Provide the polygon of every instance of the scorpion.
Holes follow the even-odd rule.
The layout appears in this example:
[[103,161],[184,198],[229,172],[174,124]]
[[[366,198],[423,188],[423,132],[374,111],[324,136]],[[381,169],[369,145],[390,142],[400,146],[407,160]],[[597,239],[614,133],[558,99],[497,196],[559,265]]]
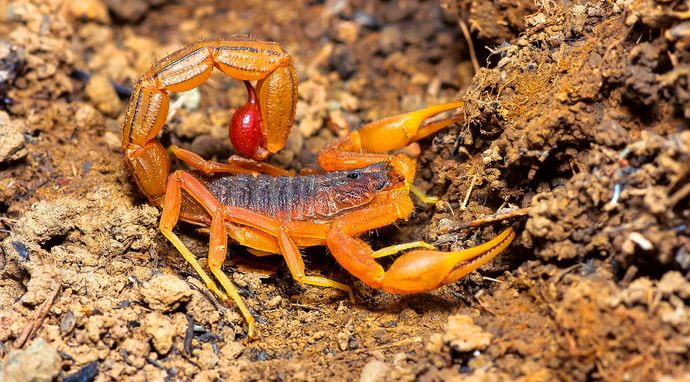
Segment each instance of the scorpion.
[[[124,118],[122,146],[126,165],[140,190],[152,205],[162,208],[159,229],[193,268],[210,290],[224,302],[234,301],[246,321],[250,339],[256,336],[255,321],[229,277],[221,269],[227,254],[228,238],[259,256],[273,254],[282,255],[293,278],[299,283],[341,289],[355,302],[351,286],[325,277],[306,274],[300,248],[325,245],[342,267],[368,286],[396,294],[409,294],[430,291],[460,279],[502,252],[516,236],[510,226],[488,242],[468,249],[444,252],[423,241],[405,243],[374,250],[358,236],[409,217],[415,208],[409,193],[416,194],[423,201],[433,203],[438,199],[426,196],[412,186],[417,162],[403,153],[389,154],[463,119],[457,115],[424,124],[430,117],[462,107],[461,101],[438,105],[372,122],[334,141],[318,154],[317,162],[323,172],[294,175],[263,160],[283,148],[294,120],[298,95],[297,77],[292,59],[278,43],[262,41],[245,36],[234,36],[212,40],[202,40],[180,49],[157,62],[136,82]],[[234,112],[229,125],[229,137],[237,153],[224,163],[206,160],[193,152],[174,146],[167,149],[156,139],[167,119],[170,93],[191,90],[206,81],[214,68],[235,79],[243,81],[247,89],[247,103]],[[210,276],[173,230],[179,220],[210,229],[207,265],[215,279]],[[170,154],[191,167],[192,171],[176,170],[171,172]],[[396,254],[405,250],[385,271],[376,258]]]

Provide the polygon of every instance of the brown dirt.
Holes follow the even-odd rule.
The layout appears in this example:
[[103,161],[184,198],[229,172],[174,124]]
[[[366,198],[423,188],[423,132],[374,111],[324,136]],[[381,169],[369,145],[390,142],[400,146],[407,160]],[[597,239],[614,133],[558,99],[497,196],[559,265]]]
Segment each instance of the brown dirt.
[[[0,141],[0,380],[225,380],[667,380],[690,380],[690,225],[690,80],[690,13],[677,1],[453,1],[433,2],[299,1],[202,1],[193,6],[167,1],[25,0],[0,3]],[[502,224],[470,229],[463,223],[509,209],[528,208],[528,216],[511,221],[520,234],[515,244],[494,262],[460,281],[429,294],[400,297],[369,289],[338,267],[322,248],[305,253],[308,270],[354,285],[358,301],[354,306],[335,290],[299,286],[279,258],[258,259],[235,247],[225,266],[259,320],[260,340],[247,341],[242,317],[234,306],[222,306],[209,296],[193,272],[156,229],[160,211],[147,205],[123,166],[120,139],[126,88],[159,57],[199,38],[242,32],[281,43],[297,62],[301,103],[287,149],[270,160],[295,170],[310,165],[319,149],[345,129],[396,113],[462,97],[467,121],[421,143],[419,186],[444,200],[432,210],[421,206],[411,219],[368,238],[377,245],[423,238],[446,250],[475,245],[494,236]],[[231,110],[244,103],[244,87],[216,74],[196,93],[189,93],[160,138],[220,160],[232,151],[225,134]],[[203,263],[207,237],[182,223],[177,231]],[[475,75],[458,21],[469,26],[482,67]]]

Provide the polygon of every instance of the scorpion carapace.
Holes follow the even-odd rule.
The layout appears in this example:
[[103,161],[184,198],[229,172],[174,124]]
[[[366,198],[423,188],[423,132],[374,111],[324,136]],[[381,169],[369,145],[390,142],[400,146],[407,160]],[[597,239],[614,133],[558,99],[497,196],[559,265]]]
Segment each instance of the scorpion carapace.
[[[299,248],[326,244],[341,266],[369,286],[400,294],[429,291],[455,281],[489,261],[509,245],[515,236],[510,226],[488,242],[475,247],[447,252],[437,250],[433,245],[420,241],[398,244],[375,251],[358,236],[366,232],[407,218],[415,208],[409,193],[414,192],[423,202],[435,202],[414,189],[415,161],[402,153],[388,154],[463,119],[459,114],[428,123],[427,118],[462,107],[460,101],[442,104],[372,122],[335,141],[318,154],[317,162],[324,172],[316,175],[287,177],[287,171],[265,163],[233,156],[227,163],[208,161],[189,151],[173,146],[167,150],[155,139],[163,125],[168,106],[167,91],[184,91],[200,85],[215,67],[234,78],[246,81],[249,102],[234,115],[239,119],[230,124],[230,136],[240,140],[238,153],[258,160],[282,147],[292,124],[297,97],[296,75],[290,58],[278,44],[241,37],[197,42],[161,60],[137,82],[125,118],[123,133],[125,160],[139,187],[151,203],[162,207],[160,229],[201,277],[211,291],[223,300],[233,299],[248,323],[248,336],[255,336],[254,319],[230,279],[221,269],[227,254],[228,238],[258,254],[282,254],[294,279],[301,283],[335,288],[345,291],[354,302],[351,286],[320,276],[306,275]],[[210,276],[173,230],[179,220],[210,227],[208,266],[215,279]],[[168,152],[198,171],[170,171]],[[376,262],[376,258],[406,251],[386,270]],[[253,95],[252,80],[257,80],[258,97]]]

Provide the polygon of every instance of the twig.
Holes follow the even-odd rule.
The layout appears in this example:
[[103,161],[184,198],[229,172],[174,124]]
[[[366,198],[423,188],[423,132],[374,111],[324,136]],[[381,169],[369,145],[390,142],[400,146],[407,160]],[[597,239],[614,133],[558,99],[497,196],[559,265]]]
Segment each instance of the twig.
[[410,339],[405,339],[391,343],[379,346],[372,349],[366,348],[360,348],[352,351],[356,353],[360,353],[370,351],[377,351],[384,350],[397,347],[408,345],[419,342],[423,342],[421,337],[415,337]]
[[135,240],[134,236],[129,238],[127,238],[124,243],[124,247],[122,251],[121,250],[121,255],[126,254],[127,252],[131,247]]
[[0,222],[4,223],[7,226],[11,228],[14,224],[16,224],[18,220],[5,217],[0,217]]
[[618,205],[617,204],[622,191],[622,187],[620,183],[616,183],[614,186],[614,192],[612,198],[609,202],[608,204],[612,206]]
[[43,322],[61,289],[61,283],[59,280],[53,290],[40,307],[35,313],[32,319],[23,329],[19,337],[14,341],[13,346],[16,349],[21,348],[26,342],[29,339],[39,330],[43,323]]
[[[483,300],[481,297],[482,297],[483,293],[481,294],[475,295],[475,300],[476,300],[479,307],[488,313],[497,318],[498,314],[490,308],[488,306]],[[484,292],[484,290],[480,290],[480,292]]]
[[459,24],[464,37],[468,45],[470,56],[471,62],[472,62],[475,74],[479,72],[480,68],[474,47],[470,32],[464,20],[460,19]]
[[670,195],[669,202],[669,208],[671,208],[675,206],[678,202],[684,198],[689,194],[690,194],[690,183],[689,183],[685,185],[671,196]]
[[554,284],[558,284],[564,276],[574,270],[579,268],[583,266],[582,262],[577,264],[575,264],[563,270],[556,278],[554,282]]
[[189,278],[187,281],[189,285],[191,285],[193,289],[195,289],[201,293],[214,307],[217,310],[224,315],[226,311],[226,307],[221,304],[211,292],[209,292],[207,288],[201,285],[201,282],[194,278]]
[[186,317],[188,321],[188,325],[185,332],[185,336],[183,342],[183,352],[187,355],[192,355],[192,342],[194,335],[194,329],[195,321],[193,317],[187,314]]
[[454,227],[453,227],[452,231],[458,231],[462,229],[480,226],[490,224],[496,222],[510,219],[527,215],[529,211],[529,208],[520,208],[522,209],[513,210],[500,214],[496,214],[489,216],[473,220],[473,221],[461,223]]
[[289,306],[292,306],[310,310],[316,310],[322,312],[323,312],[323,309],[320,308],[315,306],[308,305],[296,303],[290,303]]
[[476,182],[477,174],[474,174],[472,178],[471,182],[464,200],[461,206],[460,205],[460,209],[464,211],[465,210],[469,200],[472,191],[474,187]]

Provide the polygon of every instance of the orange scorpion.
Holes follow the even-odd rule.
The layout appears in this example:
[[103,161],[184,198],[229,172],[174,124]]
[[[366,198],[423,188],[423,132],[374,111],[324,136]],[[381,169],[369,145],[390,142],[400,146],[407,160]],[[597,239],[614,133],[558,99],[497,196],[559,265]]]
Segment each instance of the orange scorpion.
[[[420,241],[395,245],[374,251],[358,235],[408,217],[413,211],[412,192],[428,203],[436,198],[426,197],[412,187],[417,162],[403,154],[387,154],[461,120],[458,115],[424,124],[428,118],[463,106],[460,101],[438,105],[372,122],[331,143],[318,156],[318,164],[324,172],[296,176],[261,160],[283,148],[294,119],[297,100],[297,77],[291,58],[278,43],[261,41],[243,36],[225,38],[199,41],[181,49],[160,60],[136,82],[125,116],[122,143],[126,164],[141,191],[152,205],[162,207],[159,228],[203,280],[209,289],[223,301],[234,300],[248,324],[248,337],[256,336],[254,319],[230,279],[221,269],[227,254],[228,237],[257,255],[281,254],[294,278],[300,283],[341,289],[354,301],[352,287],[325,277],[306,274],[299,248],[326,245],[341,266],[368,286],[399,294],[426,292],[460,279],[497,255],[510,244],[516,233],[508,227],[489,242],[464,250],[445,252],[437,250],[430,244]],[[206,81],[215,67],[232,78],[245,81],[249,101],[234,113],[229,128],[230,139],[240,156],[233,156],[225,163],[207,161],[192,152],[173,146],[166,150],[156,138],[165,123],[169,104],[168,92],[183,92],[199,86]],[[216,281],[210,277],[173,230],[179,220],[210,229],[208,266]],[[410,249],[385,270],[375,259]],[[195,171],[171,170],[169,153],[190,166]]]

